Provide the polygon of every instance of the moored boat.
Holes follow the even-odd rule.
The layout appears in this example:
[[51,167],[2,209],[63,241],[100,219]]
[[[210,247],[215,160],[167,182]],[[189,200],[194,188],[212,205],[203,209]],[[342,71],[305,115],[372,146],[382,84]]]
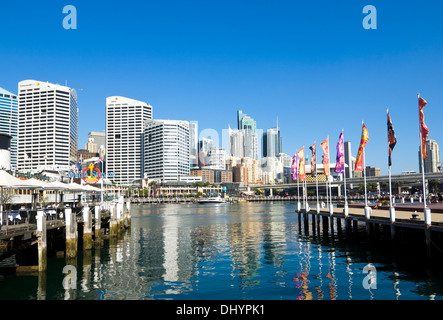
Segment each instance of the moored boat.
[[197,203],[201,204],[218,203],[225,203],[225,199],[220,197],[209,197],[207,198],[202,198],[197,201]]

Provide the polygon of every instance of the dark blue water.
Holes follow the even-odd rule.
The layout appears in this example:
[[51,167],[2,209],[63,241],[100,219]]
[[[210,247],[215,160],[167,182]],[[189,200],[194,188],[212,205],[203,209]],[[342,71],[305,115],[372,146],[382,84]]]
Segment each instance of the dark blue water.
[[[369,250],[366,244],[340,240],[335,235],[305,233],[294,203],[246,203],[217,205],[177,204],[131,206],[132,226],[118,241],[105,239],[101,248],[87,253],[80,250],[78,260],[73,264],[76,274],[69,286],[63,270],[66,265],[65,258],[49,258],[47,277],[11,275],[0,277],[0,299],[74,299],[78,300],[109,299],[196,299],[201,300],[210,299],[305,300],[381,300],[442,299],[443,279],[435,274],[427,273],[425,266],[412,255],[404,258],[395,257],[389,250]],[[368,275],[365,266],[376,272]]]

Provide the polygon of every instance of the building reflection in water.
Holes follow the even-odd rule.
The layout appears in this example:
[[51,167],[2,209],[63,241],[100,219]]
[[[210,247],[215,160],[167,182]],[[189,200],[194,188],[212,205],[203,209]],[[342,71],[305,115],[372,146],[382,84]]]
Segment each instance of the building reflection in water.
[[[299,225],[292,215],[264,206],[226,206],[210,209],[196,206],[167,205],[155,207],[134,207],[132,215],[132,229],[117,240],[106,239],[103,247],[94,247],[90,254],[83,253],[82,265],[78,268],[81,275],[77,292],[67,292],[70,299],[144,299],[200,297],[211,299],[238,299],[247,298],[266,299],[271,298],[316,300],[357,299],[373,299],[380,293],[375,290],[370,291],[362,289],[362,268],[372,257],[363,259],[350,250],[341,248],[334,239],[308,237],[300,233]],[[400,285],[401,274],[395,269],[382,280],[392,282],[392,294],[383,292],[383,298],[397,299],[401,296]],[[277,296],[266,296],[269,287],[277,292]],[[216,296],[218,291],[226,292],[232,296]],[[211,292],[212,296],[205,296],[205,292]]]

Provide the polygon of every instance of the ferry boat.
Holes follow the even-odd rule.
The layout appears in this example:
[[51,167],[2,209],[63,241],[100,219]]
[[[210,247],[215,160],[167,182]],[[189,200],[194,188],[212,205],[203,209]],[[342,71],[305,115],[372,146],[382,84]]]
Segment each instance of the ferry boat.
[[219,197],[214,197],[202,198],[197,201],[197,203],[201,204],[218,203],[224,203],[226,202],[225,199],[218,196]]

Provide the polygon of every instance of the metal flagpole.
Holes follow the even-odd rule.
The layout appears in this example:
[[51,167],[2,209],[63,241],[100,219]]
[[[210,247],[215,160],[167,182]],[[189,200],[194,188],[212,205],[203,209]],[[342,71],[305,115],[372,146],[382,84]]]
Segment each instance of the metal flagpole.
[[329,172],[328,172],[329,190],[329,211],[331,215],[333,214],[333,210],[332,195],[332,184],[329,178],[331,176],[330,171],[330,152],[329,135],[327,138],[328,144],[327,142],[328,148],[328,168]]
[[[316,179],[316,194],[317,202],[316,206],[317,210],[316,209],[317,213],[320,213],[319,195],[318,192],[318,182],[317,165],[317,155],[316,157],[315,173]],[[316,153],[317,153],[316,144],[316,142],[314,142],[315,146]]]
[[302,191],[303,195],[302,194],[303,200],[303,209],[304,207],[305,211],[307,211],[307,207],[305,199],[305,188],[306,172],[305,155],[305,150],[303,145],[303,151],[304,149],[303,156],[304,172],[305,176],[305,180],[304,180],[302,185],[303,189]]
[[[344,211],[344,215],[347,217],[349,213],[347,198],[347,193],[346,176],[346,161],[343,161],[344,169],[343,173],[344,185],[344,192],[345,200]],[[343,127],[342,129],[343,147],[344,147],[344,140]],[[343,150],[343,158],[344,156],[344,149]],[[344,158],[343,160],[345,160]]]
[[[299,190],[299,177],[297,177],[297,191],[298,195],[297,200],[297,211],[300,212],[301,207],[300,202],[299,195],[300,197]],[[298,171],[297,174],[298,176]]]
[[326,207],[329,207],[329,189],[328,182],[328,178],[325,173],[326,183]]
[[365,149],[362,150],[363,154],[363,170],[364,180],[365,198],[365,209],[364,207],[365,216],[368,220],[370,217],[370,209],[368,205],[367,198],[367,194],[366,177],[366,173],[365,156]]
[[[430,208],[427,207],[426,202],[426,185],[425,180],[424,161],[423,157],[422,138],[422,134],[420,118],[420,113],[419,116],[419,121],[420,141],[420,151],[421,159],[422,177],[423,189],[424,209],[424,216],[426,226],[431,224],[431,212]],[[418,94],[418,98],[420,99],[420,94]]]
[[[389,126],[388,128],[388,166],[389,186],[389,192],[390,206],[389,210],[390,214],[390,219],[391,223],[394,223],[395,221],[395,209],[393,205],[392,187],[391,172],[390,154],[391,150],[390,148],[389,131]],[[390,118],[389,115],[389,111],[387,107],[388,127]],[[392,234],[394,233],[392,232],[391,232]]]
[[103,206],[103,197],[104,195],[103,188],[104,182],[103,184],[104,175],[105,177],[103,170],[103,159],[100,164],[101,164],[101,176],[102,174],[101,181],[101,206]]

